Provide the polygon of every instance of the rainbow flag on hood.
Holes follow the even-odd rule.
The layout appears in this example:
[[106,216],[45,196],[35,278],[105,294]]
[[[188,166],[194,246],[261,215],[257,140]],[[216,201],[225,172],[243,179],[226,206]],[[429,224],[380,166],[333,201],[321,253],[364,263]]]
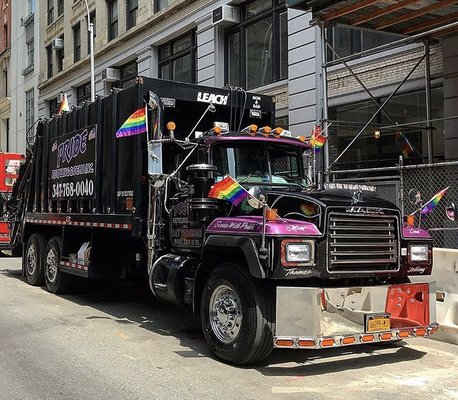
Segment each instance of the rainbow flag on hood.
[[146,109],[147,108],[143,107],[134,112],[122,125],[116,133],[116,138],[138,135],[146,132],[147,130],[146,113]]
[[435,194],[428,202],[424,204],[421,210],[421,214],[423,215],[427,214],[433,210],[445,194],[449,187],[448,187],[444,189]]
[[249,194],[241,185],[230,176],[226,175],[221,181],[214,184],[211,188],[208,194],[208,197],[218,199],[226,200],[230,202],[236,206],[240,204]]

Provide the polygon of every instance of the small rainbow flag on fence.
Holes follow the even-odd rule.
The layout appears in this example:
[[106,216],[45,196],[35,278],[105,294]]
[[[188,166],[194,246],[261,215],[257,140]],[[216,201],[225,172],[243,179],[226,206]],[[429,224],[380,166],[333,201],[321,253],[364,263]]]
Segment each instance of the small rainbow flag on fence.
[[236,206],[240,204],[249,194],[241,185],[230,176],[226,175],[221,181],[214,184],[208,193],[208,197],[218,199],[226,200]]
[[310,144],[313,148],[315,152],[315,153],[319,153],[324,145],[326,141],[326,137],[322,135],[321,129],[322,128],[318,127],[312,131],[312,134],[310,140]]
[[421,210],[421,214],[423,215],[427,214],[433,210],[445,194],[449,187],[448,187],[444,189],[435,194],[428,202],[424,204]]
[[147,132],[146,113],[146,108],[140,108],[131,115],[121,126],[116,133],[116,138],[131,136],[138,135]]
[[62,99],[59,109],[59,110],[58,114],[60,115],[64,112],[69,112],[70,110],[68,101],[66,92],[65,94],[64,92]]

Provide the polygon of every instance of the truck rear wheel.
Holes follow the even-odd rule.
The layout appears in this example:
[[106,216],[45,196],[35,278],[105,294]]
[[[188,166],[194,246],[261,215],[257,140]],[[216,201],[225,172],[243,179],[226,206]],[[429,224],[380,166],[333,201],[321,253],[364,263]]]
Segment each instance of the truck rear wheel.
[[61,271],[60,266],[62,244],[62,240],[58,237],[52,237],[47,245],[44,260],[44,271],[45,281],[48,291],[55,294],[65,293],[69,290],[73,277],[70,275]]
[[46,246],[46,242],[44,237],[40,234],[34,234],[30,236],[27,242],[26,249],[25,253],[22,259],[23,269],[25,272],[28,283],[34,286],[40,286],[44,284],[43,260]]
[[201,318],[204,335],[212,351],[220,358],[230,363],[239,364],[252,363],[264,359],[272,352],[273,344],[274,296],[270,288],[262,287],[245,271],[236,264],[230,263],[223,263],[210,274],[203,291],[201,302]]

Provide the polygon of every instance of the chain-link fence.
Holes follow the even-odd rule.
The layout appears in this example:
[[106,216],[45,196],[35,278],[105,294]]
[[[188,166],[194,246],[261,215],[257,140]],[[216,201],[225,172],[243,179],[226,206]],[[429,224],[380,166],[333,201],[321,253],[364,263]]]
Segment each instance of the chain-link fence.
[[[331,175],[331,179],[335,181],[349,181],[370,184],[378,187],[378,196],[397,204],[404,216],[412,213],[420,208],[421,204],[415,204],[409,201],[409,192],[420,192],[422,204],[427,202],[441,190],[448,187],[447,192],[435,209],[426,215],[421,217],[421,227],[427,229],[433,237],[435,247],[458,249],[458,215],[456,222],[448,219],[444,209],[452,203],[458,204],[458,162],[449,162],[429,165],[412,165],[370,169],[346,171],[334,171]],[[416,212],[416,224],[418,224],[420,213]],[[390,174],[389,179],[386,175]]]
[[[452,203],[458,204],[458,163],[445,163],[434,165],[420,165],[413,167],[403,167],[401,170],[401,180],[403,188],[404,198],[404,214],[410,214],[420,207],[411,203],[408,198],[409,192],[418,190],[421,194],[422,203],[429,201],[436,193],[445,188],[449,187],[443,198],[433,211],[423,216],[421,222],[422,227],[429,230],[434,239],[434,243],[436,247],[450,248],[458,248],[458,223],[448,219],[445,212],[445,208]],[[418,218],[419,213],[415,214]]]

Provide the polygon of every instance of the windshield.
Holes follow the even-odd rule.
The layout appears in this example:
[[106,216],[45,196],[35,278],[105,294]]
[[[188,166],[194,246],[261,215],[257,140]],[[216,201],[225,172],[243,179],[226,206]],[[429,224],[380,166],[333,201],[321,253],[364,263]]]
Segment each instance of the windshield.
[[213,165],[217,167],[216,181],[220,180],[224,175],[228,174],[241,183],[266,184],[271,184],[280,186],[296,185],[304,185],[301,159],[302,157],[302,150],[296,147],[285,145],[254,142],[237,143],[219,143],[214,145],[212,151]]

